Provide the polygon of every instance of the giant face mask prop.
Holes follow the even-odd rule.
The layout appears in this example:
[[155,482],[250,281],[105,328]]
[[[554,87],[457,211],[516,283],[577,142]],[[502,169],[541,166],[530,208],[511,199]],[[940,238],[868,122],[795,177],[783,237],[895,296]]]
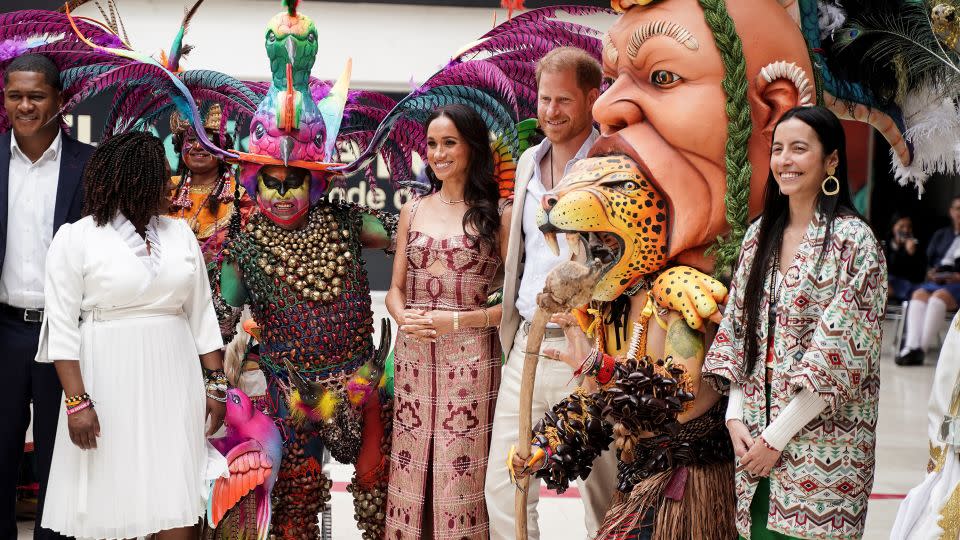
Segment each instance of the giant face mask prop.
[[[670,0],[638,3],[626,0],[613,5],[627,10],[606,36],[603,57],[604,73],[615,81],[594,106],[594,118],[600,123],[602,134],[592,153],[621,152],[631,157],[655,190],[667,202],[667,258],[710,272],[714,261],[703,253],[718,237],[730,231],[730,222],[743,229],[760,207],[767,172],[771,130],[782,113],[795,106],[813,102],[813,79],[807,49],[798,27],[786,9],[773,0]],[[726,46],[718,49],[718,35]]]
[[277,166],[265,166],[260,169],[257,177],[258,195],[257,199],[261,211],[270,219],[282,227],[290,227],[295,225],[308,213],[310,206],[310,175],[309,171],[297,168]]

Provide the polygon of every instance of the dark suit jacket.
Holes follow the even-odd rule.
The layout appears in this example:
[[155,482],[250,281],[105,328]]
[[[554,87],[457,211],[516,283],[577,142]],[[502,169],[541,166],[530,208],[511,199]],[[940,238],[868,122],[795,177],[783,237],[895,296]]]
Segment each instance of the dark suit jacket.
[[[83,203],[82,174],[87,162],[94,151],[94,147],[80,142],[63,133],[62,139],[61,159],[53,223],[53,234],[65,223],[71,223],[80,220]],[[9,167],[11,156],[11,144],[12,130],[0,135],[0,272],[2,272],[7,240],[9,193]]]

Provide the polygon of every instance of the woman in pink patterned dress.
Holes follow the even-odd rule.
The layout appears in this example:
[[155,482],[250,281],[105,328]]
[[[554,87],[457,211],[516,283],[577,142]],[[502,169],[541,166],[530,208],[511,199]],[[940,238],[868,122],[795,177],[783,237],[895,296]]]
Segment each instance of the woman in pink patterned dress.
[[385,304],[400,328],[395,350],[395,394],[392,453],[387,515],[387,538],[486,539],[490,535],[483,493],[491,426],[500,377],[500,349],[496,328],[501,318],[501,306],[484,307],[506,248],[509,212],[500,215],[488,129],[478,114],[468,107],[455,105],[438,109],[427,119],[428,173],[434,192],[407,204],[401,209],[392,282]]

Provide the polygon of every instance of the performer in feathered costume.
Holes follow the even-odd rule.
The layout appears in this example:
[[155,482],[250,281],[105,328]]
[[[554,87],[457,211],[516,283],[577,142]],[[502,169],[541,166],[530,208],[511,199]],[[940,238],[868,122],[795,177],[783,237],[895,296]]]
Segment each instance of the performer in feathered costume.
[[[579,392],[556,407],[535,430],[533,460],[511,460],[519,474],[533,468],[554,487],[564,489],[570,479],[587,474],[593,457],[614,438],[621,458],[620,493],[598,538],[729,538],[735,535],[731,452],[724,424],[725,369],[739,368],[704,363],[710,331],[700,335],[706,318],[717,318],[716,303],[723,300],[726,289],[696,272],[721,271],[734,260],[750,219],[758,212],[768,172],[772,127],[790,107],[823,102],[842,117],[871,122],[890,142],[899,176],[919,180],[934,169],[957,170],[955,150],[937,153],[921,147],[932,126],[919,123],[924,114],[902,114],[914,97],[927,96],[916,80],[934,84],[923,113],[954,106],[945,84],[956,65],[950,42],[938,47],[922,4],[905,2],[879,10],[865,2],[845,2],[846,12],[824,2],[709,0],[621,0],[612,4],[624,13],[604,40],[604,69],[615,80],[593,109],[603,134],[593,154],[620,154],[584,161],[545,199],[541,227],[550,232],[579,233],[591,258],[600,258],[605,268],[591,305],[578,316],[599,347],[592,349],[579,337],[581,355],[571,359],[601,390]],[[768,527],[806,538],[823,533],[819,524],[837,518],[845,534],[862,534],[863,512],[871,486],[854,473],[821,481],[810,495],[843,501],[823,508],[805,497],[790,509],[771,504]],[[752,481],[740,472],[737,483],[736,530],[749,536]],[[814,454],[790,451],[790,461],[779,466],[785,478],[823,469]],[[866,425],[876,424],[876,372],[863,373]],[[830,419],[825,416],[806,427],[815,435]],[[781,411],[790,396],[774,393],[775,406]],[[835,492],[839,485],[857,486],[854,494]],[[758,436],[765,425],[750,425],[752,436]],[[729,231],[713,251],[705,249]],[[701,366],[716,376],[700,378]],[[957,121],[954,107],[944,122]],[[947,21],[949,10],[940,7],[940,18]]]
[[261,211],[228,244],[221,288],[225,299],[236,307],[248,302],[261,329],[260,363],[268,378],[269,414],[282,423],[286,443],[274,494],[272,534],[280,538],[317,537],[317,515],[329,498],[329,481],[322,475],[315,440],[320,441],[338,461],[356,464],[356,473],[351,489],[364,538],[381,537],[387,472],[386,455],[389,434],[383,420],[390,417],[389,403],[382,403],[378,387],[386,346],[375,350],[370,338],[373,330],[368,280],[360,256],[362,247],[388,248],[394,219],[353,205],[331,204],[324,198],[331,176],[324,170],[331,165],[348,97],[350,66],[317,104],[311,92],[309,72],[317,55],[317,29],[310,19],[297,11],[297,2],[286,2],[286,9],[271,20],[264,36],[272,74],[269,89],[250,122],[250,153],[240,153],[240,180],[250,193],[255,193]]
[[[232,222],[235,218],[241,227],[245,225],[256,205],[235,177],[233,166],[214,156],[200,145],[191,125],[174,111],[170,116],[170,129],[173,136],[173,145],[180,158],[177,175],[172,178],[175,187],[171,197],[172,202],[168,215],[186,220],[196,236],[205,260],[211,284],[215,309],[225,343],[231,343],[242,311],[225,303],[220,292],[219,277],[222,262],[221,251]],[[214,103],[207,111],[204,122],[204,128],[209,138],[224,147],[232,147],[229,136],[221,139],[221,105]]]

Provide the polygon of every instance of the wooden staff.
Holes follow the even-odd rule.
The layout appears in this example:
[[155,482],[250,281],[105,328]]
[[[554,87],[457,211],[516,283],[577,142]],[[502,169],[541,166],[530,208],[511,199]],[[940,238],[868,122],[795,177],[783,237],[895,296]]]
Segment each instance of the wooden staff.
[[[516,449],[517,455],[526,461],[530,455],[530,443],[532,435],[532,405],[537,365],[547,323],[555,313],[566,312],[588,303],[600,275],[600,263],[596,260],[591,268],[575,261],[567,261],[554,268],[548,276],[543,291],[537,298],[537,307],[528,334],[521,381],[518,438]],[[515,494],[515,535],[518,540],[527,540],[527,491],[529,484],[529,474],[517,481],[517,490]]]

